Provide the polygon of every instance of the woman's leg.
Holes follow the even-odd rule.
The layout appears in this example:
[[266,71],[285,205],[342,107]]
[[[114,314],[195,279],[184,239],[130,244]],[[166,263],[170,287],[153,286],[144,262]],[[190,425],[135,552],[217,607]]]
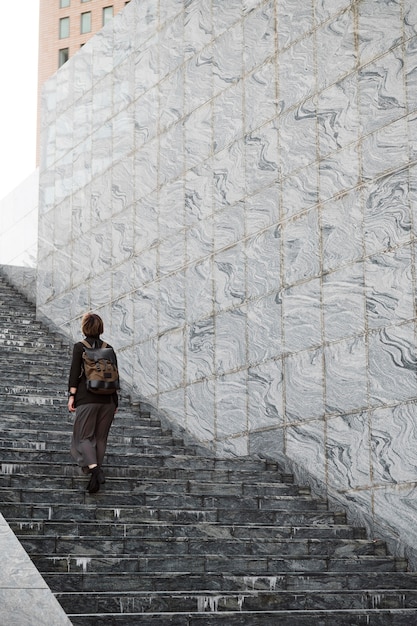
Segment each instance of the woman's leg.
[[97,464],[101,466],[103,462],[107,445],[107,440],[109,431],[114,418],[115,410],[115,405],[111,402],[110,404],[100,405],[100,409],[97,416],[95,433],[96,451]]
[[84,467],[97,465],[96,438],[95,434],[98,414],[99,410],[102,405],[98,404],[85,404],[76,408],[76,416],[73,429],[73,433],[71,445],[71,454],[80,467]]

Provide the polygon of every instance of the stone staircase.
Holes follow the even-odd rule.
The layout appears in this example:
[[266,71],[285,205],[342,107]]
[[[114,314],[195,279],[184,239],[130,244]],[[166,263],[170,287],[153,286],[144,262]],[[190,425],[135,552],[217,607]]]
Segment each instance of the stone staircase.
[[291,476],[275,465],[251,459],[218,460],[172,437],[150,413],[123,400],[110,434],[105,466],[107,481],[98,494],[90,495],[85,491],[87,480],[74,465],[68,452],[72,421],[66,409],[66,390],[70,349],[36,320],[34,308],[4,281],[0,279],[0,374],[4,385],[0,399],[0,510],[75,626],[163,626],[169,624],[175,626],[264,626],[409,625],[417,623],[417,573],[407,571],[407,562],[387,554],[385,543],[367,539],[364,530],[348,526],[343,513],[329,511],[326,502],[312,497],[308,489],[295,485]]

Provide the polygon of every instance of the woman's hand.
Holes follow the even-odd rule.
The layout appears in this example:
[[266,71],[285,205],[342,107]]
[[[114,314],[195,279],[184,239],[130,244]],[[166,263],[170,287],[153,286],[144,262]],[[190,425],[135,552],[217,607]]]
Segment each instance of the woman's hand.
[[73,396],[69,396],[68,401],[68,408],[69,412],[75,412],[75,397]]

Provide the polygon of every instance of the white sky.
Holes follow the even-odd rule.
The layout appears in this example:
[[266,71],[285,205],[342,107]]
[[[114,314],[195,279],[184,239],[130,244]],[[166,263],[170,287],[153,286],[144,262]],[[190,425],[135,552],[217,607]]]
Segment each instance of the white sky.
[[15,0],[2,5],[0,25],[0,84],[1,88],[0,105],[0,200],[11,191],[33,172],[36,166],[36,134],[37,88],[38,38],[39,0]]

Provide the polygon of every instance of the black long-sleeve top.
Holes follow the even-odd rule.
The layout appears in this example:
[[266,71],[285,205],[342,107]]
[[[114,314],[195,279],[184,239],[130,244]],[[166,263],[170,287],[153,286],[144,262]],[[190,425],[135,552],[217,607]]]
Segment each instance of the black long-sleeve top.
[[[82,355],[85,347],[82,342],[76,342],[73,347],[72,363],[70,369],[68,385],[68,390],[73,387],[77,389],[75,397],[75,407],[85,404],[93,403],[98,404],[108,404],[113,403],[118,407],[118,396],[117,392],[110,395],[102,395],[93,393],[87,390],[86,385],[86,378],[83,369],[83,360]],[[92,346],[96,341],[101,348],[103,341],[96,337],[86,337],[86,339]],[[108,343],[107,347],[112,348]]]

